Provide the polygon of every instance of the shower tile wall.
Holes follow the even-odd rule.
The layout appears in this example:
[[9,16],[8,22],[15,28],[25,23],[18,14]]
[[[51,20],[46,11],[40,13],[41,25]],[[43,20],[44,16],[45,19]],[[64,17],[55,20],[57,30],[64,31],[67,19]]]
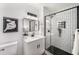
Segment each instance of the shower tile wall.
[[[67,52],[72,53],[73,43],[74,38],[73,40],[73,35],[75,32],[75,30],[77,26],[77,21],[76,23],[77,19],[77,10],[75,7],[74,9],[68,10],[57,14],[52,18],[51,22],[52,26],[51,24],[52,29],[50,30],[52,30],[51,33],[52,34],[54,35],[51,35],[51,45],[52,45],[61,49]],[[58,26],[58,22],[62,22],[60,21],[66,21],[66,28],[63,28],[62,31],[61,37],[59,37]]]

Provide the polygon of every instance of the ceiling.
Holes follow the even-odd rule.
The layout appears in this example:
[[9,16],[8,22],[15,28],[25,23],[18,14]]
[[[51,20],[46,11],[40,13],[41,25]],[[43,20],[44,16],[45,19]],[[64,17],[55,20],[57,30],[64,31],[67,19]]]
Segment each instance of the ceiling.
[[47,9],[50,11],[54,12],[59,10],[64,9],[70,7],[79,5],[79,3],[43,3],[42,5]]
[[[31,7],[35,7],[36,9],[40,9],[41,6],[44,7],[50,11],[53,11],[51,12],[56,11],[57,11],[62,9],[74,6],[79,5],[79,3],[27,3],[23,4],[15,4],[16,5],[21,5],[25,6],[26,5],[30,5]],[[11,5],[12,5],[12,4],[11,3]],[[14,4],[13,4],[13,5],[14,5]]]
[[[22,6],[26,7],[27,5],[31,5],[30,6],[35,8],[36,9],[40,10],[40,7],[45,7],[43,8],[47,10],[51,13],[55,13],[53,12],[61,11],[62,9],[69,8],[73,6],[75,6],[79,5],[79,3],[27,3],[23,4],[15,4],[15,6],[14,7],[18,5],[24,7]],[[11,5],[12,5],[12,4],[11,3]],[[14,4],[13,3],[13,5],[14,5]]]
[[79,5],[79,3],[31,3],[27,4],[30,5],[39,9],[39,11],[41,6],[44,7],[44,12],[45,10],[49,12],[49,14],[52,13],[63,10],[64,9],[65,9],[75,6]]

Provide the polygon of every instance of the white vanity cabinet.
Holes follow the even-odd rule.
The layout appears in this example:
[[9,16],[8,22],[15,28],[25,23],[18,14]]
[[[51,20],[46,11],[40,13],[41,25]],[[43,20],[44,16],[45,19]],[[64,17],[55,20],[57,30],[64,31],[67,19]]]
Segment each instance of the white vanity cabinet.
[[[31,41],[26,41],[28,40],[27,38],[24,42],[24,55],[39,55],[43,54],[45,49],[44,45],[45,43],[44,42],[44,38],[36,38],[36,40],[30,39],[32,40],[28,39]],[[35,39],[35,38],[34,37],[34,39]]]

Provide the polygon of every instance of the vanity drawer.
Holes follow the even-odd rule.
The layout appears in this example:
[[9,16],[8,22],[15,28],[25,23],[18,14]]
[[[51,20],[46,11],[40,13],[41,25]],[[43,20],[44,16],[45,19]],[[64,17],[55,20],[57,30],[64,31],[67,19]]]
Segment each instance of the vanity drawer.
[[24,43],[24,54],[29,55],[39,55],[43,53],[44,51],[44,39],[40,39],[29,43]]
[[4,48],[0,48],[0,55],[13,55],[17,54],[17,46],[15,45],[11,46],[5,47]]
[[0,55],[16,55],[17,53],[17,41],[13,42],[12,42],[5,44],[0,45]]

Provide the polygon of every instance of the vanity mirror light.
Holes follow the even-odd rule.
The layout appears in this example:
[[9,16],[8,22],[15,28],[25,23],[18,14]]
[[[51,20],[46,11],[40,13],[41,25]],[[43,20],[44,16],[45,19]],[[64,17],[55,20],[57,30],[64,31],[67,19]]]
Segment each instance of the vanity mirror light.
[[29,34],[27,33],[38,31],[39,29],[39,21],[38,20],[34,20],[26,18],[23,18],[23,30],[24,34]]

